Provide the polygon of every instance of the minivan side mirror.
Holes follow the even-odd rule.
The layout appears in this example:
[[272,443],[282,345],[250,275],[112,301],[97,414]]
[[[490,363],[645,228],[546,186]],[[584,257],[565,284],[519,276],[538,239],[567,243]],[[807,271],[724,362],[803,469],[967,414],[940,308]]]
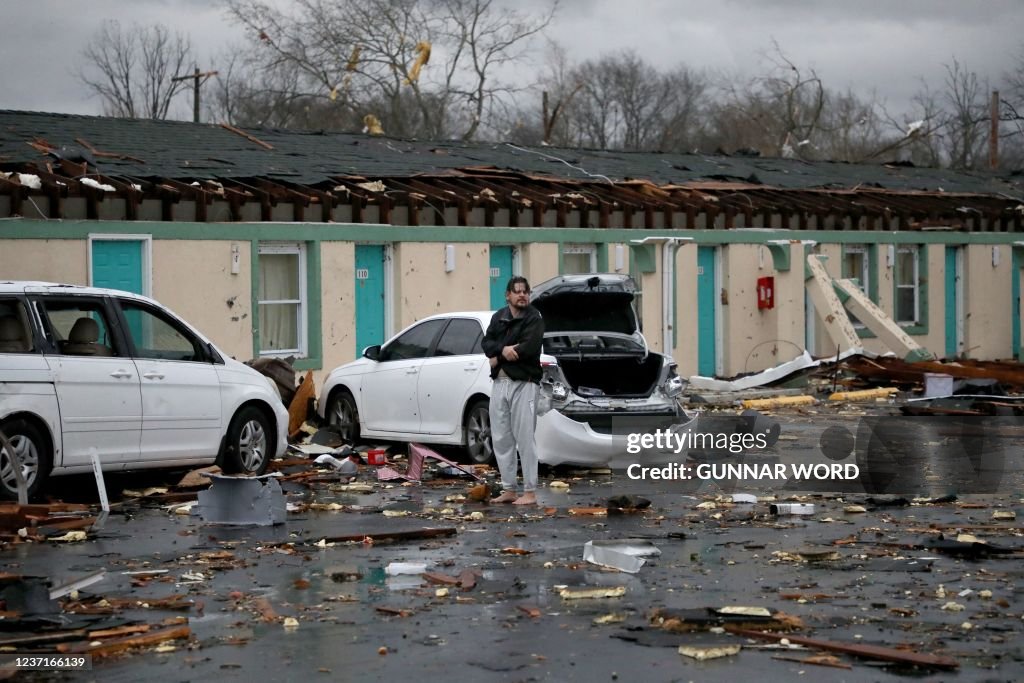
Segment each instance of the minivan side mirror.
[[381,345],[372,345],[364,349],[362,355],[366,358],[375,361],[379,360],[381,348]]

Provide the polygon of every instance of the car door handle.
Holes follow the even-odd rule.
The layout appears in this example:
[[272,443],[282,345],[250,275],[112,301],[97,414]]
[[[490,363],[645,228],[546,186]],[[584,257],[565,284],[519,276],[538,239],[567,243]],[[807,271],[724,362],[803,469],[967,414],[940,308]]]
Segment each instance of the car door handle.
[[163,379],[164,375],[160,373],[154,371],[150,371],[143,374],[144,378],[153,380],[154,379]]
[[110,376],[118,379],[123,378],[127,378],[132,376],[133,374],[123,369],[119,369],[110,373]]
[[407,369],[405,374],[415,374],[418,372],[418,368],[411,368]]
[[479,366],[478,364],[470,364],[472,365],[468,365],[464,366],[464,371],[467,372],[474,372],[478,370]]

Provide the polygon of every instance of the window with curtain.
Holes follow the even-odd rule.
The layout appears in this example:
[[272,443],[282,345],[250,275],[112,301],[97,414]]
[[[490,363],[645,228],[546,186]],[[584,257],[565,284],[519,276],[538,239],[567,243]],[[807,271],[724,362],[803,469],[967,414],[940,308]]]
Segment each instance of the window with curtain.
[[259,279],[258,292],[260,347],[260,355],[293,355],[302,356],[306,354],[305,324],[306,297],[305,248],[301,243],[264,243],[259,246]]

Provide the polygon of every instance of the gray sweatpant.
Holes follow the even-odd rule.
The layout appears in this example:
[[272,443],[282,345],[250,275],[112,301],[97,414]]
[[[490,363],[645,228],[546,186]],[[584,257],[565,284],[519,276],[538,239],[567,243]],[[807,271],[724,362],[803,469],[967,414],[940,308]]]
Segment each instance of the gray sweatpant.
[[517,478],[517,447],[522,467],[524,492],[536,491],[538,475],[538,465],[535,440],[537,384],[527,381],[519,381],[500,377],[494,380],[489,406],[493,450],[498,466],[504,491],[515,491]]

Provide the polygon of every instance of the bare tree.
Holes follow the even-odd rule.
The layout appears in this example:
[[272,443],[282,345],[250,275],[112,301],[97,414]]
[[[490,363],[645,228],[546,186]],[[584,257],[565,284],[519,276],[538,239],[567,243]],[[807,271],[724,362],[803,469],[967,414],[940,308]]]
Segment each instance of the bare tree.
[[[234,100],[256,97],[282,113],[297,105],[308,112],[318,112],[329,121],[358,121],[368,114],[378,117],[386,133],[401,136],[447,137],[453,134],[468,140],[476,136],[490,107],[511,91],[499,82],[496,70],[521,58],[530,40],[548,24],[556,6],[535,18],[486,0],[294,0],[288,13],[260,0],[229,0],[229,14],[249,32],[252,42],[249,52],[251,80],[232,87],[246,86],[230,96]],[[287,114],[292,121],[308,117]]]
[[945,98],[949,108],[945,123],[950,164],[953,168],[962,169],[983,168],[986,162],[986,147],[989,131],[988,85],[980,79],[976,73],[965,69],[955,58],[952,63],[945,65],[946,75],[945,83],[946,87]]
[[558,145],[622,149],[631,151],[676,150],[687,147],[695,138],[694,132],[699,126],[698,113],[706,84],[705,76],[682,66],[670,72],[662,72],[631,51],[608,55],[573,66],[569,65],[562,51],[555,49],[549,58],[547,75],[541,85],[552,104],[545,111],[544,141]]
[[118,117],[164,119],[168,117],[174,96],[189,85],[184,81],[173,82],[172,78],[182,75],[192,60],[192,49],[189,39],[180,33],[171,34],[165,26],[159,24],[147,27],[134,26],[125,32],[117,20],[107,20],[99,29],[82,53],[86,66],[79,71],[79,77],[93,93],[101,98],[105,114]]

